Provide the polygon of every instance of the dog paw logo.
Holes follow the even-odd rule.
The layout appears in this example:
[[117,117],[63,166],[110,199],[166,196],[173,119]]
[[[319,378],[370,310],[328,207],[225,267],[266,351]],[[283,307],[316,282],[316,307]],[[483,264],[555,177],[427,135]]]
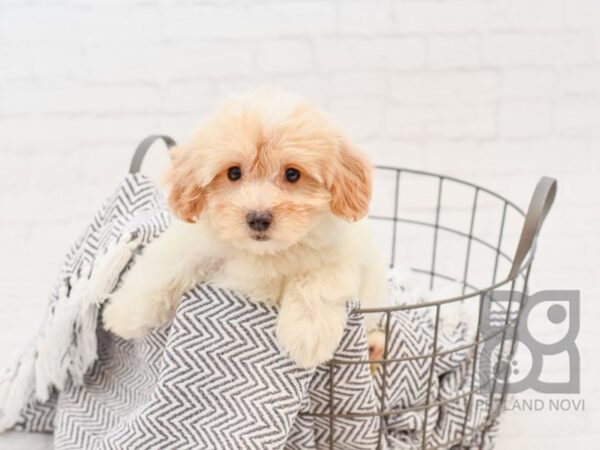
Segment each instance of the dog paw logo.
[[[572,394],[580,392],[580,357],[576,342],[580,326],[580,291],[564,290],[562,291],[542,291],[530,296],[513,291],[511,300],[511,291],[496,291],[485,297],[482,313],[480,338],[484,341],[480,350],[480,361],[478,365],[478,372],[482,391],[499,393],[506,389],[510,393],[516,393],[531,389],[541,393],[559,393]],[[564,367],[565,363],[569,368],[567,372],[551,370],[553,366]],[[503,381],[508,372],[508,385],[503,387]],[[510,360],[512,345],[513,338],[515,342],[514,351]],[[521,316],[517,322],[518,311],[521,306]]]

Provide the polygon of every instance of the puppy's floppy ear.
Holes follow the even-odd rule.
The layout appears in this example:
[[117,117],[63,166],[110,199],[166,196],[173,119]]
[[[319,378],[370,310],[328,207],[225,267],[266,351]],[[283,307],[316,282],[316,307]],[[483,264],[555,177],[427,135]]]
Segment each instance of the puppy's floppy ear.
[[360,219],[367,214],[371,197],[372,185],[372,173],[370,165],[360,151],[351,144],[346,138],[341,138],[337,164],[331,188],[332,200],[331,199],[330,207],[333,213],[349,221],[355,221]]
[[195,167],[194,163],[194,159],[191,154],[192,149],[182,146],[177,146],[171,150],[171,163],[165,174],[165,181],[171,188],[169,199],[169,204],[172,211],[178,218],[184,221],[192,223],[203,210],[205,199],[205,193],[204,189],[200,184],[194,172]]

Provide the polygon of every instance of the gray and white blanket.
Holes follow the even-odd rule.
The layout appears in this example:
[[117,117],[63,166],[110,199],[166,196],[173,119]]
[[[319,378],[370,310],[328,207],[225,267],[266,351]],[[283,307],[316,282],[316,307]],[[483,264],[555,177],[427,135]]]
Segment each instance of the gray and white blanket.
[[[47,319],[36,339],[17,364],[4,373],[0,381],[0,430],[14,429],[32,432],[53,432],[56,449],[197,449],[302,449],[331,448],[352,449],[391,448],[404,449],[421,448],[424,435],[426,448],[479,448],[480,430],[486,425],[483,448],[491,448],[497,423],[487,420],[487,394],[467,395],[471,387],[472,356],[469,349],[443,354],[468,342],[464,323],[442,328],[437,340],[438,358],[417,358],[431,353],[434,339],[434,312],[430,307],[393,312],[390,323],[389,358],[403,359],[371,372],[368,364],[354,364],[369,359],[362,316],[352,311],[356,304],[349,304],[345,334],[335,356],[335,363],[310,370],[299,369],[279,348],[274,336],[277,309],[257,304],[238,294],[210,284],[200,284],[183,297],[173,323],[138,341],[124,341],[104,331],[98,323],[100,307],[141,248],[165,230],[169,223],[168,209],[156,185],[142,174],[130,174],[121,183],[68,253],[49,301]],[[426,411],[423,405],[437,403]]]

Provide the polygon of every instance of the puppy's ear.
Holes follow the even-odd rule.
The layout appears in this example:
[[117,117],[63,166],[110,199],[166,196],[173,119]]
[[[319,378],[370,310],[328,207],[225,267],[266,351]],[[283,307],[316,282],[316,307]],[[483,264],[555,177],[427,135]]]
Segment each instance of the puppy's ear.
[[177,146],[171,150],[171,165],[167,170],[165,176],[165,181],[171,188],[169,199],[169,204],[172,211],[178,218],[184,221],[192,223],[204,208],[205,196],[204,188],[200,185],[194,172],[195,167],[193,158],[191,154],[191,149],[181,146]]
[[331,199],[330,207],[333,213],[349,221],[355,221],[360,219],[367,214],[371,197],[372,185],[372,177],[370,165],[360,151],[351,144],[346,138],[342,138],[338,158],[337,166],[331,187],[332,201]]

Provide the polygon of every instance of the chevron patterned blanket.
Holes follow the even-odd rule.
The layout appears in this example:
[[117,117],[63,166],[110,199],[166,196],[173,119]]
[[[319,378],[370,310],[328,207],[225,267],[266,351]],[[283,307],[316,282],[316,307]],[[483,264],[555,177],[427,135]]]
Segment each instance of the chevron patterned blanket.
[[[482,448],[474,445],[487,418],[486,395],[470,395],[472,360],[469,350],[443,354],[466,343],[464,323],[442,328],[438,340],[438,358],[416,358],[431,353],[434,339],[433,311],[423,307],[394,313],[390,321],[389,358],[401,359],[371,373],[368,364],[355,364],[369,359],[361,315],[351,311],[355,305],[348,305],[346,332],[334,358],[338,363],[309,370],[300,369],[279,350],[273,333],[277,309],[250,302],[247,298],[210,284],[201,284],[184,295],[173,323],[138,341],[125,341],[105,332],[97,323],[101,304],[118,284],[121,273],[135,262],[135,253],[169,226],[168,209],[156,185],[142,174],[129,174],[102,207],[67,255],[50,298],[45,324],[32,344],[15,366],[6,371],[0,380],[0,430],[15,429],[32,432],[53,432],[56,449],[280,449],[304,449],[327,448],[354,449],[388,448],[401,449],[421,448],[423,437],[427,448]],[[492,422],[485,433],[484,448],[491,448],[497,423]],[[463,432],[469,437],[455,446]],[[425,409],[423,405],[435,402],[439,405]],[[393,410],[394,414],[368,415]]]

